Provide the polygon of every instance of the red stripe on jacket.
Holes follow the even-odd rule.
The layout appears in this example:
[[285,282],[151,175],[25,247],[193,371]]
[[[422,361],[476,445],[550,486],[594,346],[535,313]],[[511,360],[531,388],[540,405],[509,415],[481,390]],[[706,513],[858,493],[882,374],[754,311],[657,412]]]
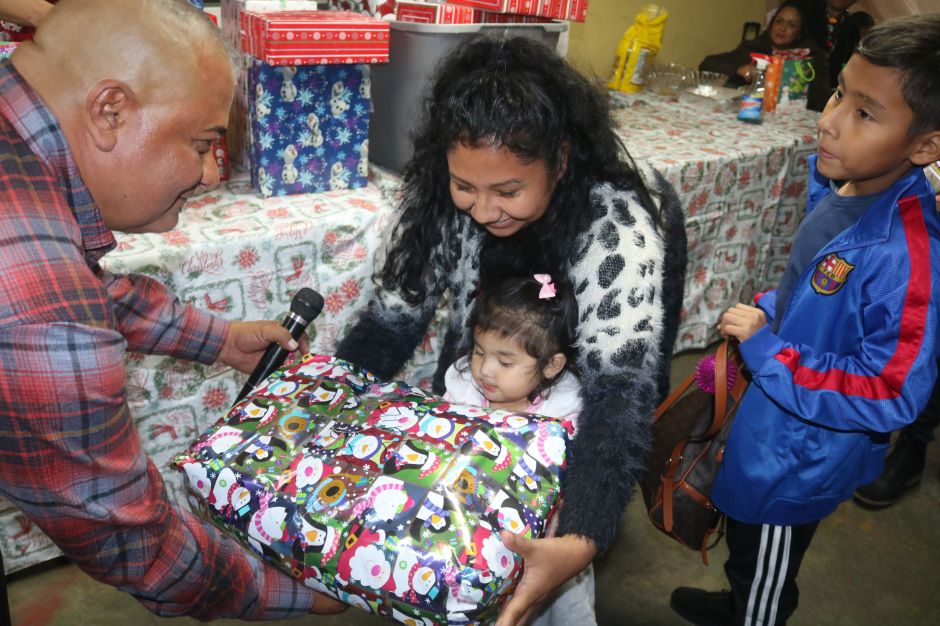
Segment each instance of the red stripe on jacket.
[[837,369],[818,371],[800,365],[799,351],[789,348],[780,351],[775,357],[793,372],[794,383],[808,389],[836,391],[845,395],[857,396],[874,400],[892,399],[898,397],[904,381],[920,350],[923,339],[930,294],[930,259],[929,240],[919,200],[915,195],[899,200],[900,212],[907,242],[911,267],[910,277],[902,309],[899,338],[895,351],[878,376],[864,376]]

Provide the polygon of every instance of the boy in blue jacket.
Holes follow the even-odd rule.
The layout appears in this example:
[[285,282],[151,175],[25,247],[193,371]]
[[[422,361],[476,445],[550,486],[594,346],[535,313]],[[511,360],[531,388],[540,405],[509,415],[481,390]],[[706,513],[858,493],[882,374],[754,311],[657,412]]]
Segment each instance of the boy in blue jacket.
[[672,593],[671,606],[680,616],[698,625],[744,624],[748,626],[784,624],[798,605],[797,571],[818,524],[856,489],[880,475],[891,432],[911,423],[927,404],[937,372],[937,336],[940,299],[940,228],[934,196],[922,168],[940,156],[940,13],[892,21],[870,31],[841,72],[838,87],[823,112],[818,129],[818,154],[812,158],[807,213],[796,235],[787,268],[778,289],[755,297],[756,307],[738,303],[722,315],[717,328],[724,337],[735,337],[753,380],[737,411],[711,499],[727,516],[728,560],[724,566],[732,591],[715,592],[680,587]]

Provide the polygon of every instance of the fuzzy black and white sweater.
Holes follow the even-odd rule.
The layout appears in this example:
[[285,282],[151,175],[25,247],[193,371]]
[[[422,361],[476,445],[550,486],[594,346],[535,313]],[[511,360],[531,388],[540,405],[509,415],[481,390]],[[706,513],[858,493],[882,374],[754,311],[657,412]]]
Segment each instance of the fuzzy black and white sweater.
[[[583,397],[578,437],[573,442],[563,486],[565,504],[560,516],[559,534],[578,534],[593,540],[601,552],[609,546],[616,533],[619,519],[642,469],[649,442],[649,428],[655,407],[668,390],[669,361],[677,329],[685,267],[686,243],[681,208],[674,191],[659,174],[647,175],[647,183],[658,206],[652,214],[643,207],[636,192],[598,183],[590,191],[594,219],[589,230],[580,236],[569,258],[568,279],[574,287],[579,308],[578,361]],[[460,213],[453,233],[447,233],[429,258],[430,294],[422,306],[410,306],[395,292],[379,289],[358,321],[339,346],[336,354],[388,378],[397,374],[418,346],[445,291],[450,291],[447,329],[435,377],[435,391],[442,394],[444,372],[471,339],[468,321],[479,277],[481,244],[489,235],[466,214]]]

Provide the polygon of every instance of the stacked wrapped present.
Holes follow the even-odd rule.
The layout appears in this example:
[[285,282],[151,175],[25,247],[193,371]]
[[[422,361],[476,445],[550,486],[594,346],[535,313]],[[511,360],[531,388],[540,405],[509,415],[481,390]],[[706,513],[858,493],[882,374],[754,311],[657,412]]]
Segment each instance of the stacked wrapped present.
[[230,122],[230,160],[251,173],[252,184],[263,196],[288,195],[366,186],[368,170],[368,133],[371,104],[368,64],[388,62],[388,22],[354,12],[316,10],[314,1],[225,0],[221,5],[222,29],[244,55]]
[[539,416],[453,404],[400,382],[384,382],[348,362],[322,355],[310,355],[274,374],[198,439],[173,463],[186,474],[192,507],[247,547],[310,587],[371,612],[402,623],[431,625],[491,623],[521,574],[522,559],[505,547],[499,533],[504,530],[528,537],[542,536],[556,506],[568,435],[559,421]]
[[583,22],[586,18],[587,0],[449,0],[445,2],[436,2],[432,0],[396,0],[396,19],[402,21],[443,24],[491,23],[513,23],[546,22],[555,19]]

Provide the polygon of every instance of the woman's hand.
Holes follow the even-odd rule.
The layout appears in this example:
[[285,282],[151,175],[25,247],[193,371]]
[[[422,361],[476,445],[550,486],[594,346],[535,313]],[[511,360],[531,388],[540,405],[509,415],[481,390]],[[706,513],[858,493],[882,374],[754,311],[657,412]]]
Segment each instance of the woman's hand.
[[344,612],[349,606],[323,593],[318,593],[315,594],[314,604],[310,612],[314,614],[327,615],[332,615]]
[[764,311],[759,308],[744,304],[738,303],[726,311],[721,317],[717,329],[723,338],[734,337],[743,342],[749,338],[767,323]]
[[528,622],[533,612],[561,585],[583,570],[593,559],[597,552],[595,544],[591,541],[576,535],[538,539],[528,539],[503,530],[501,534],[504,545],[524,558],[524,573],[511,598],[501,610],[496,626],[521,626]]
[[752,64],[741,65],[737,70],[737,74],[742,78],[748,83],[751,83],[755,75],[756,67]]
[[278,323],[273,321],[253,321],[249,322],[231,322],[228,335],[219,356],[218,361],[245,373],[251,373],[265,351],[271,343],[276,343],[290,352],[300,349],[303,353],[309,350],[309,342],[306,334],[301,335],[299,341],[295,341],[288,330]]

